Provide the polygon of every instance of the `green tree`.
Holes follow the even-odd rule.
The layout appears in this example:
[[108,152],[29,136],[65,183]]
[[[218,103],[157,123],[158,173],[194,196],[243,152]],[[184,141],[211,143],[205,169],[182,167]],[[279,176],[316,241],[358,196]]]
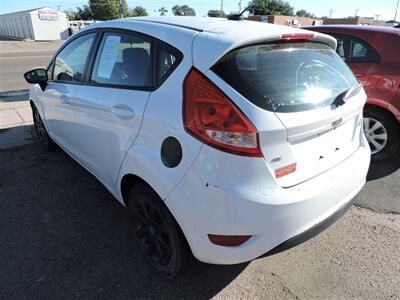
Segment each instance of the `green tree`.
[[[119,18],[119,0],[89,0],[89,6],[92,13],[93,14],[93,18],[97,20],[108,20],[115,19]],[[128,8],[126,2],[126,0],[122,0],[122,6],[123,16],[128,16]]]
[[94,19],[93,14],[89,6],[88,5],[84,5],[84,6],[75,8],[77,9],[77,10],[75,14],[75,20],[90,20]]
[[187,5],[176,5],[172,7],[172,13],[177,16],[194,16],[196,15],[195,10]]
[[161,7],[158,11],[160,12],[160,16],[165,16],[168,11],[165,7]]
[[207,15],[209,16],[207,17],[216,17],[225,18],[226,16],[225,12],[220,10],[209,10]]
[[250,13],[251,13],[255,15],[293,15],[294,13],[294,8],[287,2],[280,0],[254,0],[249,3],[250,6],[251,4]]
[[298,10],[296,13],[296,16],[302,17],[315,18],[317,17],[314,14],[310,13],[307,11],[303,9],[300,9],[302,10]]
[[129,16],[134,17],[144,16],[148,16],[148,14],[146,10],[146,9],[141,6],[136,6],[136,7],[132,9],[129,13]]

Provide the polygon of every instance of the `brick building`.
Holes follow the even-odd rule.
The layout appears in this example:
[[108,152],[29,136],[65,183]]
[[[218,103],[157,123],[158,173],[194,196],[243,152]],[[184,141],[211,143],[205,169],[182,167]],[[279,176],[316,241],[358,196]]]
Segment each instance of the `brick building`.
[[294,27],[312,26],[315,25],[322,25],[322,20],[318,19],[294,16],[280,16],[268,15],[270,16],[264,15],[258,15],[256,16],[249,16],[248,19],[250,20],[263,22],[275,24],[280,25],[284,25]]
[[385,26],[386,21],[382,20],[376,20],[372,18],[371,18],[351,17],[353,18],[332,18],[324,19],[323,22],[324,25],[333,25],[337,24],[354,25],[366,25],[381,26]]

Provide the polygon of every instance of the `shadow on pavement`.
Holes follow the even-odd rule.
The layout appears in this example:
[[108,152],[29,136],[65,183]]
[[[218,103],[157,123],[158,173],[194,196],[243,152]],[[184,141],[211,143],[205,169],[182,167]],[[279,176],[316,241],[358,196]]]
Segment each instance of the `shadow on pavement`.
[[367,181],[371,181],[379,179],[390,175],[397,171],[400,167],[400,152],[398,152],[384,161],[381,162],[371,163],[367,177]]
[[193,261],[186,274],[180,279],[169,281],[160,278],[144,260],[138,247],[132,239],[130,218],[126,209],[116,201],[98,181],[63,152],[41,153],[38,144],[32,144],[0,150],[0,299],[19,298],[111,298],[192,298],[201,299],[210,298],[222,290],[246,268],[247,264],[232,266],[212,266]]

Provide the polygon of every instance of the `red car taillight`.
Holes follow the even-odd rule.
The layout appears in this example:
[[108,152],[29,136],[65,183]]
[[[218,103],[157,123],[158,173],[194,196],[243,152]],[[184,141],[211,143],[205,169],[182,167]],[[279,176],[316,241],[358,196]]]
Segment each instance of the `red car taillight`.
[[245,156],[258,157],[262,157],[262,153],[259,146],[258,132],[251,122],[246,117],[223,93],[220,89],[196,69],[192,69],[187,76],[184,83],[184,100],[183,102],[184,126],[187,131],[195,137],[211,146],[226,152]]

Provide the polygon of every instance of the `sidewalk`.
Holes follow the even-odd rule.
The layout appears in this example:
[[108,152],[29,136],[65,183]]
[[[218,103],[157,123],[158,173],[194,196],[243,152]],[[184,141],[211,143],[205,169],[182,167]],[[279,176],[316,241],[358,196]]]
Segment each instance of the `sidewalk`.
[[33,125],[32,113],[30,105],[28,100],[24,97],[9,97],[7,98],[0,98],[0,129],[1,129],[23,125]]
[[29,143],[32,138],[31,132],[33,121],[31,108],[28,99],[28,95],[19,95],[19,96],[0,98],[0,149],[4,149],[22,145]]

